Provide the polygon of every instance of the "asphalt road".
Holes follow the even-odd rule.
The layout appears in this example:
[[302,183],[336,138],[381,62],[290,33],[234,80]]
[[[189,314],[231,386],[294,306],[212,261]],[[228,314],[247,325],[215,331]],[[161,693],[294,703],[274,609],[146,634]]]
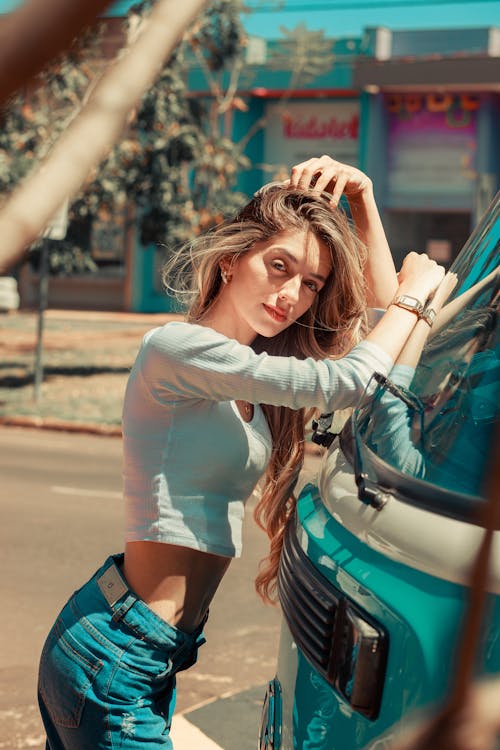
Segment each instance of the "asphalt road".
[[[0,427],[0,555],[2,618],[2,637],[0,641],[0,749],[45,748],[43,734],[37,711],[35,689],[38,657],[47,632],[66,597],[88,577],[111,552],[121,550],[121,513],[120,439],[114,438]],[[253,503],[249,502],[244,533],[244,556],[233,563],[214,601],[206,630],[208,642],[200,651],[197,667],[180,675],[177,706],[179,717],[176,750],[219,748],[226,750],[255,750],[261,703],[266,683],[274,674],[279,628],[279,612],[261,604],[253,590],[253,581],[258,561],[265,554],[266,540],[251,519]]]

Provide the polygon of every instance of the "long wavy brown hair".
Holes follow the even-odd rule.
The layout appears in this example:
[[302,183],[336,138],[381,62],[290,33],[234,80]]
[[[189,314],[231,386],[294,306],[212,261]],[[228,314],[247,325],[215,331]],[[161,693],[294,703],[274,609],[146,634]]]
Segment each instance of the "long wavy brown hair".
[[[187,321],[199,323],[211,308],[220,291],[222,284],[220,264],[234,261],[257,243],[268,240],[284,231],[311,232],[329,248],[333,270],[311,306],[300,318],[276,336],[269,338],[257,336],[252,345],[255,351],[281,356],[312,357],[316,359],[341,357],[357,343],[362,335],[366,320],[366,293],[363,269],[366,261],[366,251],[342,210],[332,208],[326,197],[275,185],[260,190],[236,216],[179,249],[164,267],[163,278],[166,287],[182,301],[187,309]],[[270,554],[261,562],[256,580],[256,590],[264,600],[270,602],[275,601],[277,573],[285,526],[295,509],[296,501],[293,492],[304,458],[305,426],[311,414],[298,410],[261,404],[272,434],[273,447],[262,490],[254,515],[259,526],[265,530],[270,540]]]

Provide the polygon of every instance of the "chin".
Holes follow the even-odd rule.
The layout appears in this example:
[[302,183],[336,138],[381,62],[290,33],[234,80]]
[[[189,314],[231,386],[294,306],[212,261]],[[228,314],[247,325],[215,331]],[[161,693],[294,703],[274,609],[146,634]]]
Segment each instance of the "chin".
[[262,329],[257,332],[257,335],[267,338],[273,338],[281,334],[293,324],[290,321],[285,324],[278,324],[275,326],[263,326]]
[[270,339],[277,336],[290,327],[295,321],[288,320],[281,322],[275,321],[267,317],[264,320],[256,321],[252,327],[255,332],[255,335]]

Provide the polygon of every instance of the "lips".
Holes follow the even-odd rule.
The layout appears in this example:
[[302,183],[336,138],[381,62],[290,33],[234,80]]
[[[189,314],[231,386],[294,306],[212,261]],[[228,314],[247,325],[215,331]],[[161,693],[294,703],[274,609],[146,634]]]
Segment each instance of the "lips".
[[265,310],[272,319],[278,322],[285,322],[287,319],[287,314],[279,308],[274,306],[270,306],[265,304],[263,306]]

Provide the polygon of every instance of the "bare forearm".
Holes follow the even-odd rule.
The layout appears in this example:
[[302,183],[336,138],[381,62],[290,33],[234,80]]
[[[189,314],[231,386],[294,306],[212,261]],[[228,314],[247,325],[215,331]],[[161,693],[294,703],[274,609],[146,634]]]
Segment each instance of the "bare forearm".
[[394,362],[398,361],[401,353],[406,344],[409,337],[413,335],[413,332],[417,324],[417,316],[411,312],[395,306],[390,306],[379,322],[366,337],[366,340],[378,345],[392,358]]
[[[401,350],[397,360],[397,365],[404,365],[412,367],[416,367],[420,359],[423,349],[432,330],[428,323],[423,319],[419,319],[415,325],[405,344]],[[439,317],[440,312],[444,309],[443,306],[449,296],[453,290],[457,282],[457,278],[455,274],[449,272],[444,278],[434,295],[431,304],[432,307]]]
[[415,368],[419,362],[422,352],[431,330],[428,324],[423,320],[419,320],[416,324],[411,334],[408,338],[396,361],[398,365],[403,365]]
[[[397,300],[395,304],[391,304],[379,322],[367,336],[367,340],[377,344],[400,365],[416,366],[430,331],[430,327],[426,320],[420,318],[420,313],[399,307]],[[400,275],[400,283],[397,290],[399,294],[418,300],[423,308],[432,294],[432,306],[435,312],[439,311],[456,284],[456,275],[452,273],[443,276],[444,270],[425,256],[419,256],[411,252],[405,260]],[[433,285],[438,287],[434,292]]]
[[394,296],[398,287],[398,281],[392,256],[374,197],[371,181],[363,191],[363,192],[349,199],[349,204],[357,235],[364,243],[368,250],[368,258],[365,271],[368,291],[367,302],[370,307],[387,307]]

